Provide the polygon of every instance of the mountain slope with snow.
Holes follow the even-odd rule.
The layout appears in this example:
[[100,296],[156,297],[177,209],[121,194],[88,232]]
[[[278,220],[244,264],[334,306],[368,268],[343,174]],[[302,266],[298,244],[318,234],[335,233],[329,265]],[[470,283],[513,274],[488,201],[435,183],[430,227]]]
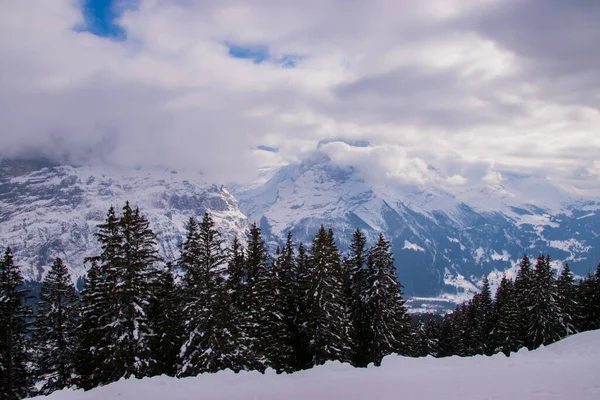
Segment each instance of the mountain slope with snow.
[[320,224],[332,227],[342,249],[347,246],[353,231],[359,226],[372,243],[380,231],[392,240],[399,276],[407,294],[423,296],[443,296],[455,300],[467,298],[478,290],[477,286],[485,274],[495,279],[515,265],[524,253],[535,256],[540,253],[553,255],[556,268],[567,261],[576,273],[584,274],[595,266],[600,257],[600,202],[594,198],[585,198],[571,193],[540,177],[505,173],[491,181],[454,185],[393,185],[389,181],[371,182],[352,166],[336,164],[326,155],[318,152],[306,161],[278,168],[267,182],[247,187],[236,187],[234,191],[242,210],[250,219],[258,222],[266,235],[273,242],[280,242],[290,230],[298,240],[306,242],[311,240]]
[[61,257],[70,269],[74,280],[85,274],[84,258],[96,254],[99,247],[94,235],[97,225],[104,221],[108,208],[113,204],[119,213],[127,200],[147,217],[159,241],[160,254],[166,261],[176,259],[184,232],[184,225],[190,216],[200,216],[209,210],[225,236],[241,235],[247,228],[246,217],[240,212],[235,199],[225,188],[206,181],[200,174],[186,174],[161,168],[127,169],[80,167],[28,161],[0,161],[0,246],[12,246],[16,260],[22,267],[27,280],[39,281],[55,257]]
[[530,352],[525,349],[509,357],[499,354],[491,357],[481,356],[465,358],[453,357],[440,359],[391,356],[384,358],[382,366],[359,369],[334,361],[305,371],[278,375],[268,370],[264,375],[257,372],[244,372],[237,374],[227,371],[180,379],[163,376],[150,378],[124,380],[86,392],[69,390],[56,392],[46,398],[50,400],[143,399],[148,400],[169,399],[173,400],[204,399],[208,400],[259,399],[263,400],[338,399],[443,399],[447,400],[458,399],[543,399],[594,400],[600,398],[600,331],[591,331],[569,337],[560,342]]

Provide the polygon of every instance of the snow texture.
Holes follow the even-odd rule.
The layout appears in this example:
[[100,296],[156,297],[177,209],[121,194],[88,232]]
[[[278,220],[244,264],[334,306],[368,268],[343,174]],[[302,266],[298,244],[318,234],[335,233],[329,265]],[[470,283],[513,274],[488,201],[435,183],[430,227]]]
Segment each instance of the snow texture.
[[355,369],[349,365],[333,362],[312,369],[291,374],[278,375],[269,369],[264,375],[257,372],[235,373],[228,371],[181,379],[162,377],[123,380],[88,392],[67,390],[54,393],[47,398],[53,400],[100,400],[104,399],[185,400],[193,399],[228,400],[238,399],[285,400],[380,399],[442,399],[446,400],[491,399],[543,399],[596,400],[600,397],[600,331],[591,331],[572,336],[558,343],[530,352],[523,350],[507,358],[501,354],[490,357],[480,356],[465,358],[454,357],[439,359],[429,357],[416,359],[397,356],[387,356],[379,368]]

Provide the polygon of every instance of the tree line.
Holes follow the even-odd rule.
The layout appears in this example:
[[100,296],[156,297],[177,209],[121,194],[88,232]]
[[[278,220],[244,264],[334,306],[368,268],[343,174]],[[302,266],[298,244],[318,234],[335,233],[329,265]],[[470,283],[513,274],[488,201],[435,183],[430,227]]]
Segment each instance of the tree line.
[[567,263],[556,278],[552,269],[549,256],[538,256],[534,267],[526,254],[520,262],[519,269],[514,282],[504,275],[492,299],[489,282],[484,278],[482,290],[469,301],[456,307],[455,311],[444,318],[431,318],[419,321],[416,328],[416,343],[414,356],[422,356],[431,355],[435,357],[457,356],[490,355],[501,352],[508,356],[524,347],[530,350],[555,342],[573,333],[596,329],[600,329],[600,263],[594,275],[590,274],[577,283]]
[[404,303],[389,242],[381,235],[370,248],[363,233],[358,228],[345,255],[338,250],[332,230],[321,226],[310,245],[295,244],[290,233],[283,245],[270,254],[256,224],[251,225],[245,241],[236,238],[227,246],[209,214],[188,221],[179,259],[166,263],[158,256],[157,240],[145,217],[127,203],[119,215],[113,206],[95,234],[101,251],[85,261],[90,265],[82,293],[77,293],[65,264],[57,257],[43,281],[38,302],[34,307],[9,247],[0,261],[0,399],[14,399],[33,394],[47,394],[65,387],[91,388],[133,376],[138,378],[163,374],[182,377],[226,369],[291,372],[337,360],[361,367],[380,364],[383,357],[392,353],[415,357],[511,353],[523,347],[534,349],[576,332],[600,328],[600,265],[595,273],[576,283],[567,264],[556,279],[548,257],[539,256],[535,265],[524,255],[515,281],[504,277],[492,298],[489,282],[485,278],[481,292],[443,318],[431,317],[412,326]]
[[347,254],[342,255],[336,244],[332,230],[321,226],[309,246],[294,243],[289,233],[284,244],[271,255],[256,224],[251,225],[245,241],[235,238],[229,246],[225,243],[209,214],[188,220],[179,259],[166,263],[158,256],[157,239],[143,214],[126,203],[119,215],[113,206],[95,235],[100,245],[100,253],[85,260],[90,265],[82,292],[77,292],[65,264],[57,257],[42,283],[39,299],[34,308],[28,304],[29,295],[10,248],[6,249],[0,265],[0,399],[14,399],[33,394],[47,394],[65,387],[91,388],[133,376],[138,378],[163,374],[180,377],[226,369],[291,372],[336,360],[363,367],[371,363],[379,365],[383,357],[392,353],[411,355],[414,337],[396,274],[390,243],[381,234],[375,244],[369,247],[363,233],[357,228]]

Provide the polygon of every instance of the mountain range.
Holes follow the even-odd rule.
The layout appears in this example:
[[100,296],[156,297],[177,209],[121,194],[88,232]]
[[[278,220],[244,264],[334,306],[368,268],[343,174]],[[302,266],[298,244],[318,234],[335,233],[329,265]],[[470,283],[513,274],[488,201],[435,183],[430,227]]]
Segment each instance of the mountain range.
[[340,248],[345,250],[355,229],[361,228],[371,243],[381,231],[392,242],[399,278],[416,309],[424,301],[434,299],[451,302],[462,301],[478,291],[483,277],[488,276],[494,285],[503,274],[515,275],[515,266],[523,255],[551,254],[556,270],[567,262],[577,275],[585,275],[600,259],[600,199],[570,191],[542,177],[501,171],[495,180],[455,185],[437,185],[395,184],[387,180],[372,181],[357,167],[334,162],[327,154],[318,151],[303,161],[267,169],[260,180],[251,184],[231,184],[227,187],[209,180],[197,172],[176,171],[164,168],[122,168],[62,165],[41,160],[0,160],[0,246],[11,245],[28,281],[39,281],[54,258],[60,255],[69,267],[75,282],[85,274],[84,258],[97,252],[97,244],[93,235],[97,224],[102,222],[110,205],[120,208],[128,200],[146,216],[158,237],[161,254],[167,261],[176,259],[187,218],[210,212],[227,239],[245,234],[249,222],[257,221],[271,247],[281,242],[288,232],[292,232],[296,241],[309,243],[321,224],[333,229]]

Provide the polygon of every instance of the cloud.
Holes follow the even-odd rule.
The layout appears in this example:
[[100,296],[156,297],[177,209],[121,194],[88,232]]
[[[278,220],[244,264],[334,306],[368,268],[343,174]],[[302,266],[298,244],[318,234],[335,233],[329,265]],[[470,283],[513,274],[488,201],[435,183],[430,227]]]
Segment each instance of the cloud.
[[[119,13],[110,16],[121,34],[115,37],[80,28],[86,25],[86,10],[76,0],[19,0],[0,4],[0,119],[2,123],[0,156],[40,155],[77,162],[104,162],[134,165],[153,164],[197,168],[218,179],[251,179],[255,168],[271,161],[276,164],[300,160],[323,143],[334,160],[377,166],[389,176],[424,185],[441,178],[448,185],[460,185],[485,178],[493,168],[540,173],[555,180],[593,187],[600,181],[594,162],[600,149],[600,95],[599,56],[594,47],[600,38],[600,9],[595,1],[439,0],[418,3],[407,0],[354,1],[328,0],[242,2],[238,1],[140,0],[133,8],[127,1],[114,1]],[[348,150],[332,139],[370,145]],[[259,149],[279,149],[272,154]]]

